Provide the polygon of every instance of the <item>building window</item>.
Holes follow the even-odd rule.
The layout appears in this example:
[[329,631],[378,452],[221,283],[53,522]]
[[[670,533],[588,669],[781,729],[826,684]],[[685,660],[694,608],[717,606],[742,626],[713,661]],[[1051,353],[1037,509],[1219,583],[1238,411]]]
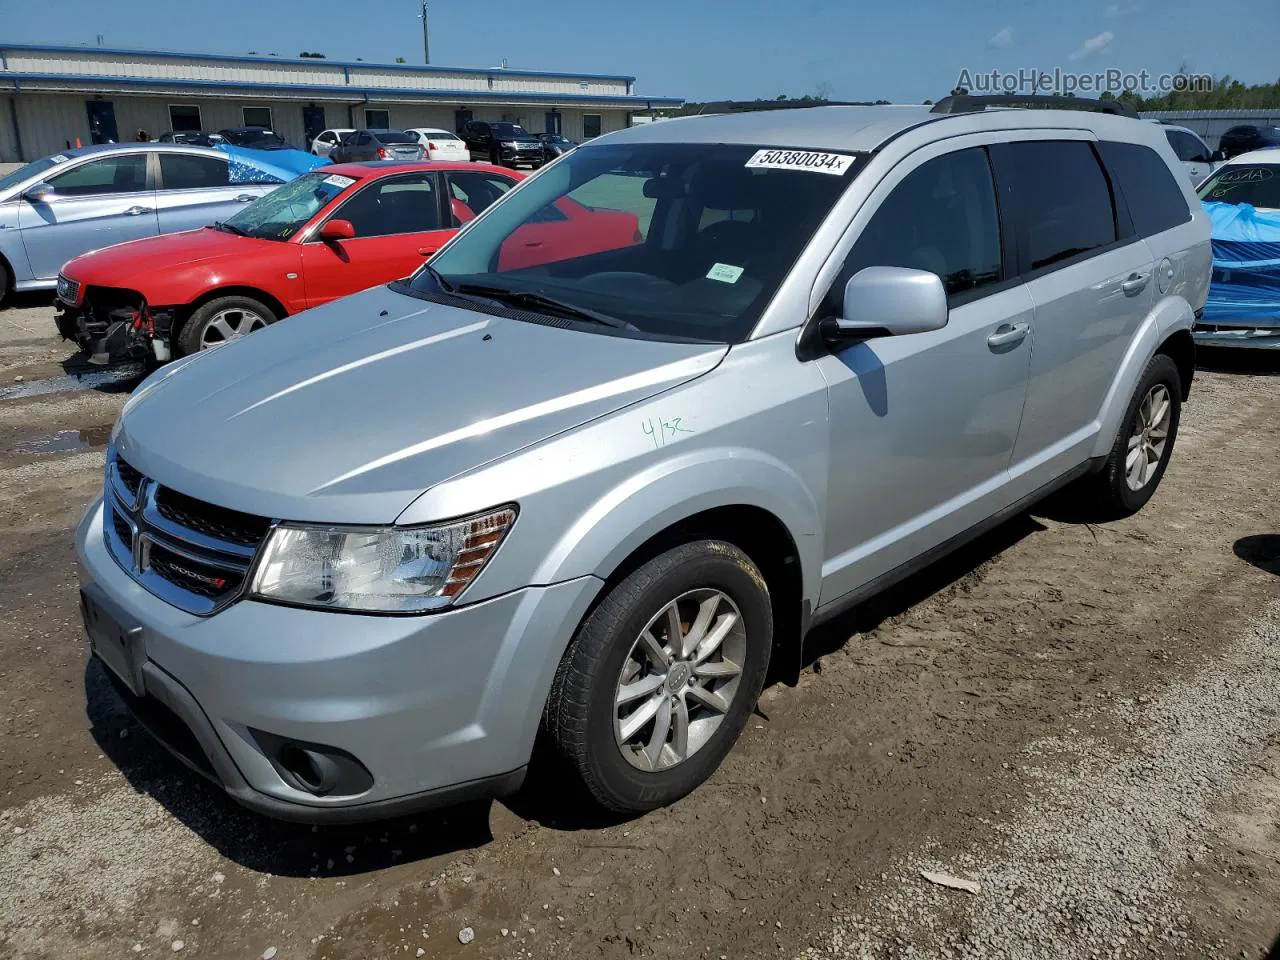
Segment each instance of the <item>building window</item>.
[[591,114],[584,114],[583,119],[583,135],[584,139],[589,139],[600,136],[602,124],[601,119],[601,115]]
[[384,109],[365,109],[365,129],[390,129],[389,116],[389,111]]
[[266,129],[272,129],[272,112],[270,107],[242,107],[242,113],[243,127],[258,127]]
[[200,108],[196,105],[169,105],[170,130],[177,132],[193,132],[202,130]]

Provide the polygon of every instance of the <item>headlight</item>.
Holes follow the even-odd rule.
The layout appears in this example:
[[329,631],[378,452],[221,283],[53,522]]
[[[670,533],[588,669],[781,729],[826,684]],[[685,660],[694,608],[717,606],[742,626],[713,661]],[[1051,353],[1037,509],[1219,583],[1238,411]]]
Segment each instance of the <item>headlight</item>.
[[388,527],[368,528],[282,524],[273,530],[253,579],[251,594],[268,599],[320,608],[355,611],[408,613],[430,611],[450,605],[480,572],[509,532],[516,515],[514,508],[503,508],[481,516],[425,527]]

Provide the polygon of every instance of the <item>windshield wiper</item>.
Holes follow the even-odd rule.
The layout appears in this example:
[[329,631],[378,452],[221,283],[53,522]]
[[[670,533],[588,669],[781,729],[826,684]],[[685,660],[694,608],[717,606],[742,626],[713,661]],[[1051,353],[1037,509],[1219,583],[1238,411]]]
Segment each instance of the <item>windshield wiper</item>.
[[449,281],[437,270],[428,264],[424,264],[424,270],[437,284],[441,289],[448,293],[455,293],[455,286]]
[[213,225],[215,229],[250,238],[251,234],[235,225],[225,222],[216,221]]
[[524,306],[574,319],[584,320],[617,329],[638,331],[637,327],[626,321],[601,312],[582,307],[531,291],[521,291],[479,284],[460,284],[455,287],[456,292],[478,295],[493,300],[518,306]]

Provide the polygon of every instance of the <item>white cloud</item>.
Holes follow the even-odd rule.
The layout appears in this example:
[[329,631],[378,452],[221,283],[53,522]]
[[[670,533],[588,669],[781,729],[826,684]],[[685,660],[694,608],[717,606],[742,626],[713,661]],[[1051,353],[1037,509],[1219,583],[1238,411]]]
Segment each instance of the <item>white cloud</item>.
[[1111,31],[1105,31],[1085,40],[1082,45],[1069,56],[1069,60],[1074,61],[1099,53],[1106,49],[1115,37]]
[[1005,26],[989,38],[988,45],[994,48],[1007,48],[1012,46],[1014,42],[1014,28],[1011,26]]
[[1140,3],[1127,4],[1113,3],[1104,8],[1103,13],[1104,18],[1115,19],[1137,12],[1140,8]]

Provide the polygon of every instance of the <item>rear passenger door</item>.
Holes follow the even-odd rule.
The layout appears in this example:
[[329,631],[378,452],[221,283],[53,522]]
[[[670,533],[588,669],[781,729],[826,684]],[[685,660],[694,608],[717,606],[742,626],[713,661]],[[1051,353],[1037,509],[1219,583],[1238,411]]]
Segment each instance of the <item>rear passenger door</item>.
[[1165,131],[1167,140],[1182,164],[1193,187],[1198,185],[1212,170],[1210,151],[1198,137],[1186,131],[1169,129]]
[[1025,406],[1011,470],[1018,493],[1028,494],[1089,458],[1098,432],[1101,407],[1133,335],[1152,305],[1153,254],[1133,230],[1122,200],[1118,199],[1091,136],[1064,132],[1055,139],[1023,139],[993,150],[1002,180],[1011,183],[1015,203],[1020,271],[1034,304],[1031,365]]
[[967,137],[928,146],[899,163],[878,185],[851,226],[856,238],[815,319],[840,315],[846,280],[868,266],[897,266],[930,271],[942,278],[950,307],[947,325],[938,331],[868,340],[821,353],[814,360],[828,385],[830,448],[821,604],[838,599],[972,527],[1010,503],[1006,473],[1017,435],[1027,383],[1031,302],[1002,247],[1002,212],[984,137]]
[[159,174],[157,181],[156,200],[160,233],[168,233],[195,229],[228,219],[247,203],[264,194],[270,187],[248,184],[234,184],[230,183],[228,162],[224,158],[202,154],[174,152],[158,152]]

